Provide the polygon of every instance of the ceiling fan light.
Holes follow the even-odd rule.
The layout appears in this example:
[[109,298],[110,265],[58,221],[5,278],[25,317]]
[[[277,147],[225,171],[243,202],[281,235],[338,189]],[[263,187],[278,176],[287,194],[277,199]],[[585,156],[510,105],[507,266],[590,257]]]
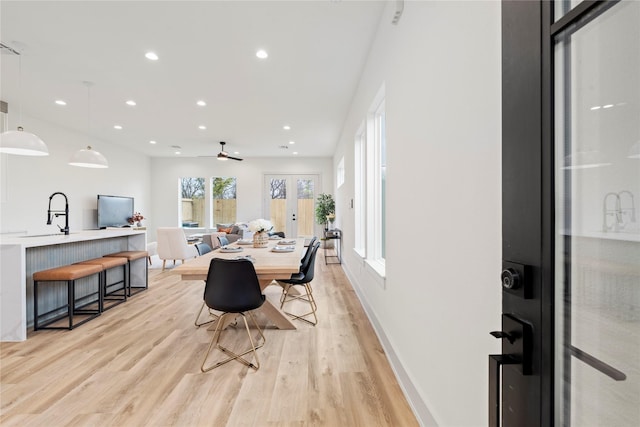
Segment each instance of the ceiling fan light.
[[108,168],[108,163],[106,158],[100,153],[92,149],[89,145],[86,149],[82,149],[77,151],[71,158],[68,164],[74,166],[90,168]]
[[224,153],[220,153],[217,155],[217,159],[221,161],[227,161],[228,159],[227,155],[223,154]]
[[48,149],[45,143],[37,136],[29,132],[25,132],[22,127],[18,127],[17,130],[4,132],[0,136],[0,153],[29,156],[45,156],[49,155]]

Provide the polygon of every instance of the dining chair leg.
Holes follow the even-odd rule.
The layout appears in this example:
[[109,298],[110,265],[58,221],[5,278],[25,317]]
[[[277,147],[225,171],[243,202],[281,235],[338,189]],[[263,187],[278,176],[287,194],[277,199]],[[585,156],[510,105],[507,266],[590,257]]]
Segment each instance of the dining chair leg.
[[213,313],[212,313],[210,309],[208,309],[208,312],[209,316],[213,317],[213,319],[203,322],[199,323],[198,322],[204,309],[207,303],[203,302],[201,307],[197,315],[194,323],[196,327],[199,327],[213,322],[220,318],[218,316]]
[[[222,331],[223,320],[226,315],[232,313],[223,313],[219,318],[210,344],[201,367],[201,372],[207,372],[223,365],[233,360],[235,360],[257,371],[260,366],[257,350],[263,346],[266,342],[264,335],[257,322],[252,312],[248,313],[260,335],[261,340],[258,340],[258,345],[254,342],[246,317],[245,313],[237,313],[242,316],[249,339],[252,347],[241,353],[236,353],[219,344],[219,342]],[[214,345],[222,352],[229,356],[221,361],[209,366],[205,367],[208,357]],[[242,356],[253,352],[255,360],[255,364],[243,358]]]
[[[286,284],[280,298],[281,303],[280,308],[281,309],[294,320],[301,320],[315,326],[318,322],[316,313],[317,309],[317,305],[313,296],[313,291],[310,283],[304,283],[305,290],[305,294],[292,295],[289,291],[294,287],[290,284]],[[295,301],[299,300],[309,304],[311,311],[303,314],[297,314],[283,310],[284,304]],[[313,316],[313,321],[306,318],[309,316]]]

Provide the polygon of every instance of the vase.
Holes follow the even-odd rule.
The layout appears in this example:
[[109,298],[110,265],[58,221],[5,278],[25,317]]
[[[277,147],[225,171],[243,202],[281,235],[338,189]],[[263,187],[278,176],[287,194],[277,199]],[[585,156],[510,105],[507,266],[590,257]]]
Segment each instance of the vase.
[[268,245],[269,241],[269,237],[267,233],[265,232],[256,232],[253,236],[253,247],[256,248],[266,248]]
[[138,227],[142,227],[142,222],[140,221],[138,221],[136,225]]

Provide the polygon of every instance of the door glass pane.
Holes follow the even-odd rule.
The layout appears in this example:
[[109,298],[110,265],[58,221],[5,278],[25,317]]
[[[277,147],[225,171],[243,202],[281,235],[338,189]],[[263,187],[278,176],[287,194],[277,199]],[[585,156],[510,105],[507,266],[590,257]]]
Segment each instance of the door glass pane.
[[181,199],[180,212],[181,226],[187,228],[206,227],[205,220],[205,179],[196,177],[185,177],[180,179],[180,185]]
[[314,180],[310,179],[297,179],[297,237],[314,235],[314,221],[315,195]]
[[581,0],[556,0],[554,3],[554,21],[556,21],[563,17],[564,15],[580,3],[583,1]]
[[556,375],[556,425],[585,426],[640,426],[640,224],[637,210],[640,197],[640,161],[638,151],[640,136],[640,1],[619,2],[583,27],[577,26],[558,36],[555,45],[555,70],[556,246],[555,285]]
[[273,225],[273,230],[279,231],[286,230],[287,202],[287,179],[276,179],[272,178],[270,181],[270,220]]

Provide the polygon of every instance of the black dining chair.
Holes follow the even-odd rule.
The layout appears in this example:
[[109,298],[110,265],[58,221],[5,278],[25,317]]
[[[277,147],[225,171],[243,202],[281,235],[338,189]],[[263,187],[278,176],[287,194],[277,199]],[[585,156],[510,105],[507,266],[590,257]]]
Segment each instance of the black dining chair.
[[[302,320],[315,326],[318,320],[316,315],[317,307],[313,294],[311,283],[314,277],[314,270],[317,251],[320,246],[320,242],[316,242],[313,246],[308,248],[307,252],[310,253],[309,260],[305,268],[301,268],[300,273],[292,275],[291,279],[281,280],[277,281],[284,287],[280,300],[280,309],[283,309],[285,304],[295,301],[302,301],[309,304],[311,311],[299,315],[283,310],[285,313],[294,319]],[[304,286],[305,290],[304,294],[294,294],[290,292],[292,286]],[[313,321],[306,318],[313,315]]]
[[317,240],[317,236],[313,236],[309,242],[307,249],[301,260],[301,264],[300,271],[302,271],[306,268],[309,261],[311,257],[312,249],[315,244]]
[[[209,308],[222,312],[216,324],[215,330],[201,367],[201,372],[206,372],[216,368],[232,360],[236,360],[255,370],[259,370],[260,364],[256,350],[264,345],[266,340],[262,331],[258,325],[252,311],[262,306],[266,299],[261,290],[256,272],[252,262],[246,259],[225,259],[213,258],[210,263],[205,287],[204,296],[205,303]],[[242,315],[251,346],[248,350],[237,353],[230,350],[220,344],[220,337],[225,324],[224,319],[230,315]],[[229,357],[205,367],[210,353],[214,346]],[[256,343],[253,338],[246,317],[251,318],[260,336]],[[250,352],[254,354],[255,364],[242,357]]]

